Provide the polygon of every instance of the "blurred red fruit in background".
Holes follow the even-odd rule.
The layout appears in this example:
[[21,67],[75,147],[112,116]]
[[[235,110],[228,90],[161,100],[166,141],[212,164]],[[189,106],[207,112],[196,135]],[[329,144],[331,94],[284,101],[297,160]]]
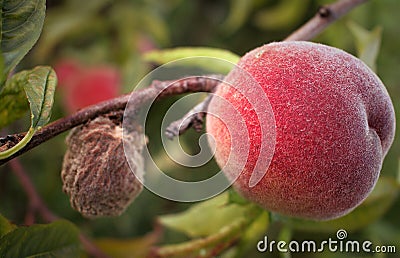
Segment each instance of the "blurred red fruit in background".
[[63,95],[64,108],[71,113],[76,111],[84,107],[109,99],[117,97],[119,95],[121,84],[121,79],[118,70],[111,66],[104,65],[87,67],[75,60],[71,60],[62,60],[55,65],[55,70],[57,74],[60,88]]

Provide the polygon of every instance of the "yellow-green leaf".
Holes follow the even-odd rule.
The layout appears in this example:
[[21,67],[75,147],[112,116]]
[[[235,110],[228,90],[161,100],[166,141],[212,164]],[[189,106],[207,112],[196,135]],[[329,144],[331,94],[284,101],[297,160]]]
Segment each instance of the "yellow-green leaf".
[[230,0],[230,9],[228,17],[226,19],[221,26],[225,33],[231,33],[235,31],[241,27],[246,20],[250,13],[253,7],[253,0],[249,0],[245,1],[241,0]]
[[8,219],[4,217],[0,214],[0,240],[2,236],[10,232],[16,228],[16,226],[8,221]]
[[[4,60],[4,68],[1,81],[3,82],[6,78],[8,74],[21,60],[35,44],[39,37],[43,26],[45,16],[46,0],[1,0],[0,25],[0,36],[1,50]],[[0,85],[0,93],[3,87]]]
[[209,200],[194,205],[187,210],[181,213],[161,216],[159,220],[163,225],[175,230],[186,234],[191,237],[200,237],[209,235],[219,231],[223,227],[235,221],[244,217],[248,209],[249,205],[245,206],[236,204],[228,204],[228,193],[226,192]]
[[381,43],[382,31],[382,27],[375,27],[373,30],[369,31],[365,29],[359,25],[353,22],[348,22],[348,26],[355,39],[356,48],[358,57],[370,67],[374,71],[376,71],[376,62],[378,55]]
[[24,87],[28,100],[30,104],[31,114],[31,127],[37,129],[41,127],[47,123],[50,119],[52,106],[53,106],[55,89],[57,84],[57,79],[56,74],[51,67],[42,66],[38,66],[33,69],[28,75],[27,82]]
[[266,233],[269,226],[270,220],[270,216],[269,212],[264,210],[243,232],[241,236],[235,249],[235,253],[234,257],[238,258],[242,257],[250,250],[255,247],[260,239],[263,239],[263,237]]
[[[229,247],[243,236],[243,233],[260,215],[263,212],[261,208],[253,204],[249,204],[245,206],[239,206],[236,204],[227,204],[228,198],[227,194],[223,194],[212,199],[196,205],[187,211],[179,215],[170,215],[167,220],[162,220],[163,224],[192,236],[201,236],[201,237],[182,243],[163,246],[153,249],[154,253],[156,257],[212,257]],[[183,223],[183,226],[178,224]]]
[[[208,58],[191,58],[186,60],[185,65],[195,67],[204,68],[210,71],[223,74],[227,73],[232,69],[233,65],[239,61],[240,57],[232,52],[222,49],[213,48],[197,47],[180,47],[178,48],[159,50],[152,51],[144,54],[144,59],[149,62],[153,62],[160,65],[173,61],[180,59],[191,57],[210,57]],[[222,62],[221,59],[225,61],[227,62]],[[213,62],[213,58],[215,59]]]

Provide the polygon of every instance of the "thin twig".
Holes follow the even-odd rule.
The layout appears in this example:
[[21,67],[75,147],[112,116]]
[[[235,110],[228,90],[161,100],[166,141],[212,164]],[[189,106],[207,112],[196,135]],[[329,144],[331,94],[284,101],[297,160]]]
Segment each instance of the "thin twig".
[[[62,118],[51,123],[43,128],[35,134],[30,142],[23,148],[12,156],[6,159],[0,160],[1,165],[33,148],[54,137],[68,130],[86,122],[100,115],[119,110],[124,110],[129,100],[130,102],[130,107],[137,107],[138,110],[145,103],[153,99],[161,99],[169,96],[192,92],[209,92],[215,88],[219,82],[221,76],[194,76],[172,81],[155,81],[147,88],[133,92],[131,95],[125,95],[87,107],[69,116]],[[0,151],[7,149],[15,145],[21,138],[25,134],[13,134],[0,139]]]
[[299,28],[288,36],[284,41],[296,41],[303,40],[307,41],[315,37],[319,34],[329,25],[333,22],[337,20],[359,5],[368,1],[369,0],[340,0],[329,5],[324,6],[320,8],[315,16],[306,23]]
[[182,118],[178,120],[171,123],[166,129],[165,133],[168,138],[172,139],[177,136],[182,134],[190,128],[194,128],[195,131],[200,132],[203,126],[204,120],[209,103],[212,99],[212,95],[208,95],[206,99],[201,102],[192,109]]
[[50,211],[37,192],[35,187],[31,181],[27,173],[18,159],[13,159],[15,160],[10,161],[9,165],[13,172],[16,176],[20,182],[27,196],[29,201],[28,212],[28,219],[24,222],[28,225],[35,223],[33,217],[36,212],[42,217],[44,221],[48,223],[57,219],[58,217]]
[[[28,175],[26,171],[18,159],[14,159],[9,162],[10,167],[20,182],[27,196],[29,201],[29,205],[27,215],[25,220],[25,224],[30,225],[34,223],[34,216],[37,212],[47,224],[60,218],[52,212],[47,206],[36,190],[36,189]],[[110,258],[105,254],[89,239],[82,233],[80,233],[79,237],[84,249],[91,257],[102,258]]]

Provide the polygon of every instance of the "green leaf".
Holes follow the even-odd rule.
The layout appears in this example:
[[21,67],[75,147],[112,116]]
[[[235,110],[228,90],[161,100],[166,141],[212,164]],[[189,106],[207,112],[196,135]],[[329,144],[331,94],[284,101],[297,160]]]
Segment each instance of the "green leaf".
[[26,83],[28,71],[23,71],[14,75],[7,81],[3,90],[0,94],[0,129],[8,125],[18,119],[22,117],[29,109],[29,107],[24,89],[24,84]]
[[378,55],[381,43],[382,33],[382,27],[375,27],[373,30],[369,31],[365,29],[359,25],[353,22],[348,22],[348,26],[355,39],[355,42],[357,50],[358,57],[363,61],[374,71],[376,71],[376,62]]
[[[214,48],[196,47],[182,47],[178,48],[159,50],[151,51],[144,54],[144,60],[149,62],[153,62],[161,65],[173,61],[180,59],[191,57],[211,57],[206,59],[197,58],[193,58],[187,59],[185,65],[197,67],[206,69],[215,72],[224,74],[229,72],[233,67],[233,65],[239,61],[240,57],[232,52],[226,50]],[[221,62],[221,58],[224,61],[228,62]],[[214,61],[210,58],[215,58],[215,61]]]
[[2,236],[10,232],[16,228],[16,226],[8,221],[8,219],[7,219],[0,214],[0,240]]
[[79,231],[77,227],[68,221],[60,220],[47,225],[35,225],[28,227],[20,227],[14,230],[0,238],[0,257],[8,258],[29,257],[79,257]]
[[292,218],[282,219],[295,229],[304,231],[321,232],[325,232],[332,233],[337,231],[338,229],[343,228],[349,231],[355,231],[364,228],[381,217],[390,207],[395,200],[400,190],[400,184],[395,179],[382,176],[379,179],[377,184],[372,192],[366,200],[352,212],[340,218],[328,221],[323,221],[319,222]]
[[[36,131],[38,130],[49,121],[51,114],[51,110],[53,105],[55,89],[57,82],[56,74],[51,67],[39,66],[29,71],[24,71],[13,76],[12,81],[23,84],[23,87],[30,105],[31,113],[31,127],[21,141],[11,148],[0,153],[0,159],[4,159],[11,156],[25,146],[31,139]],[[11,110],[8,107],[7,110]]]
[[[250,204],[246,206],[239,206],[235,204],[227,204],[228,197],[225,193],[212,199],[196,205],[180,215],[170,215],[168,220],[162,220],[163,224],[193,236],[203,236],[198,238],[182,243],[163,246],[153,249],[154,253],[156,257],[213,257],[229,247],[243,236],[243,232],[259,217],[263,210],[254,204]],[[180,221],[184,226],[179,225]],[[201,216],[201,219],[196,218]]]
[[[285,225],[281,228],[281,229],[278,235],[278,242],[281,241],[282,241],[286,243],[290,243],[290,242],[292,239],[292,233],[293,233],[291,228]],[[280,255],[281,258],[291,258],[292,256],[290,250],[287,251],[289,252],[281,252]]]
[[24,85],[24,87],[28,100],[30,104],[31,114],[31,128],[39,129],[49,121],[51,114],[51,110],[53,105],[55,89],[57,84],[57,79],[56,74],[51,67],[42,66],[38,66],[31,71],[28,76],[28,83]]
[[165,215],[158,218],[161,224],[175,230],[186,234],[191,237],[200,237],[210,235],[217,232],[222,228],[227,225],[246,216],[247,211],[251,205],[244,206],[235,204],[228,204],[228,193],[226,192],[211,199],[192,206],[187,210],[181,213],[170,215]]
[[231,33],[235,31],[241,27],[245,22],[250,13],[253,8],[254,2],[253,4],[253,0],[249,0],[245,1],[241,0],[230,0],[230,11],[228,16],[224,22],[222,23],[221,27],[226,34]]
[[263,210],[259,216],[245,229],[241,236],[235,249],[235,257],[239,258],[244,257],[247,252],[255,247],[260,239],[263,239],[263,237],[266,233],[270,223],[269,215],[270,216],[268,211]]
[[[4,68],[1,81],[5,80],[8,74],[21,60],[35,44],[39,37],[43,26],[45,16],[46,0],[1,0],[2,5],[0,19],[1,19],[0,28],[1,32],[0,37],[1,49],[4,60]],[[0,93],[3,87],[0,85]]]
[[236,191],[232,188],[231,188],[227,191],[228,193],[228,202],[234,204],[245,205],[251,203],[248,200],[243,197]]

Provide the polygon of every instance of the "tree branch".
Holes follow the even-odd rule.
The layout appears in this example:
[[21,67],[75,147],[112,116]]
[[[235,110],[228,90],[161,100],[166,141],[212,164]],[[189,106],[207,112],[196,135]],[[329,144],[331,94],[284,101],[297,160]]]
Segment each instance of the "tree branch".
[[172,139],[177,136],[182,134],[190,128],[194,128],[198,133],[202,128],[208,107],[213,95],[209,95],[202,102],[197,105],[192,109],[182,118],[178,120],[171,123],[166,129],[165,133],[168,138]]
[[307,41],[315,37],[319,34],[328,26],[333,22],[337,20],[359,5],[368,1],[369,0],[340,0],[332,4],[320,7],[320,8],[315,16],[302,26],[287,37],[284,41],[296,41],[303,40]]
[[9,165],[13,172],[20,182],[27,196],[29,203],[27,214],[25,221],[25,224],[30,225],[34,223],[34,215],[37,211],[44,221],[48,223],[57,219],[57,216],[52,213],[47,207],[37,192],[27,173],[18,159],[13,159],[15,160],[10,161]]
[[[217,86],[222,77],[217,75],[212,76],[196,76],[184,78],[172,81],[155,81],[147,88],[133,92],[131,95],[125,95],[84,108],[73,114],[55,121],[44,127],[34,135],[31,141],[23,148],[12,156],[6,159],[0,160],[1,165],[52,138],[68,130],[95,118],[100,115],[119,110],[124,110],[131,97],[130,106],[139,108],[145,103],[155,98],[158,100],[169,96],[192,92],[209,92]],[[23,138],[24,134],[13,134],[0,139],[0,152],[17,144],[20,139]]]

